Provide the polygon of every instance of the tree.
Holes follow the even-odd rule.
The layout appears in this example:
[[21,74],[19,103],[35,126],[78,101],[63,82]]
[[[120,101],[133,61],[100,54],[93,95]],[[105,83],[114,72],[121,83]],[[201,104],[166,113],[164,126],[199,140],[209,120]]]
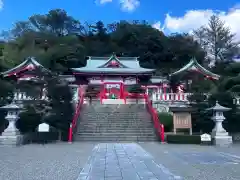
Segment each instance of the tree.
[[239,43],[235,41],[235,35],[231,33],[230,28],[226,26],[224,22],[220,20],[220,18],[216,15],[212,15],[209,20],[209,22],[207,26],[199,27],[201,28],[195,31],[194,30],[194,34],[199,43],[202,45],[203,49],[207,51],[207,60],[212,63],[221,62],[232,61],[233,56],[234,56],[238,49],[238,45]]
[[85,55],[86,57],[84,46],[80,42],[78,37],[81,33],[83,28],[78,20],[77,20],[72,17],[67,15],[66,11],[59,9],[54,10],[50,10],[48,14],[42,15],[34,15],[30,17],[28,21],[24,22],[17,22],[15,26],[9,33],[14,38],[9,40],[5,45],[3,52],[4,57],[3,62],[7,67],[12,67],[17,65],[26,58],[30,56],[36,57],[40,63],[44,65],[46,68],[50,68],[53,71],[61,72],[65,71],[70,67],[79,67],[85,65]]
[[[25,90],[25,93],[35,99],[29,104],[25,105],[30,109],[26,116],[26,114],[22,116],[25,117],[30,113],[31,118],[35,112],[36,116],[37,117],[41,116],[40,120],[32,121],[27,121],[22,119],[25,123],[29,122],[30,124],[27,126],[31,129],[28,130],[32,132],[32,128],[38,123],[35,122],[44,122],[49,124],[59,130],[63,131],[67,131],[72,120],[73,114],[72,94],[70,89],[67,83],[63,81],[56,75],[48,71],[47,72],[40,68],[36,68],[31,74],[35,76],[32,80],[19,83],[18,87],[21,91]],[[47,99],[39,99],[42,95],[42,91],[44,88],[47,95]],[[30,86],[32,87],[27,90],[25,88]],[[19,122],[19,123],[21,127],[21,122]],[[28,131],[25,128],[24,131]]]

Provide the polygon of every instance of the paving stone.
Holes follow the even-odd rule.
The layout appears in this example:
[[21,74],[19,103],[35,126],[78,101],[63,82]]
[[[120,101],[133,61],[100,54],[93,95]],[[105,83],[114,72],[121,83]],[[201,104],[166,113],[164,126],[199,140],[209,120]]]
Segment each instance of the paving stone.
[[[152,179],[155,180],[159,178],[164,178],[164,180],[173,179],[174,175],[165,169],[164,169],[162,165],[158,166],[154,161],[153,157],[149,154],[140,146],[135,143],[101,143],[96,146],[94,151],[89,159],[89,161],[86,165],[86,169],[85,169],[80,173],[79,177],[85,177],[87,172],[88,178],[93,177],[97,179],[97,177],[102,178],[103,169],[105,169],[104,173],[104,177],[106,180],[110,179],[119,180],[117,179],[126,180],[148,180]],[[101,164],[101,169],[97,166]]]

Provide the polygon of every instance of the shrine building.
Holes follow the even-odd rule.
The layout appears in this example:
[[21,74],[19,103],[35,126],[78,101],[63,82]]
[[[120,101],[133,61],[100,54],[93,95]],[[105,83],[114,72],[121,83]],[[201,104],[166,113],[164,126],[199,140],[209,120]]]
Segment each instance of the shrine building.
[[[209,71],[202,66],[193,58],[189,63],[179,70],[166,77],[154,76],[156,69],[150,69],[141,67],[138,60],[138,57],[119,57],[114,53],[108,57],[99,57],[89,56],[85,67],[76,68],[72,68],[70,75],[61,75],[60,77],[68,81],[73,88],[75,93],[74,98],[77,102],[79,91],[84,92],[89,85],[97,87],[101,90],[98,97],[101,103],[107,102],[106,100],[114,98],[116,103],[123,104],[128,102],[127,99],[132,96],[128,91],[129,87],[143,81],[149,82],[141,86],[149,97],[156,104],[164,102],[171,103],[176,101],[179,102],[188,102],[187,97],[189,93],[184,91],[184,83],[178,87],[178,91],[173,93],[169,83],[169,78],[185,73],[191,74],[192,72],[201,74],[205,77],[212,80],[218,80],[220,76]],[[34,57],[29,57],[19,65],[9,70],[2,73],[2,77],[16,76],[18,80],[29,80],[33,77],[25,72],[31,71],[38,67],[48,71],[50,71],[37,62]],[[30,99],[22,92],[16,91],[14,99],[23,100]]]

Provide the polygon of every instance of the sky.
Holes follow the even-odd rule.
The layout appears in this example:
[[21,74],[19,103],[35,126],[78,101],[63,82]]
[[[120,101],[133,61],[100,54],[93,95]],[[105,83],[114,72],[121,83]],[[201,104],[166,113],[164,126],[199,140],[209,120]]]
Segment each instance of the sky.
[[58,8],[65,9],[69,15],[73,16],[83,22],[86,21],[94,22],[98,20],[108,23],[120,20],[147,20],[154,27],[167,33],[184,32],[190,32],[194,29],[196,29],[203,25],[207,24],[209,17],[214,14],[218,14],[223,21],[230,27],[233,33],[236,33],[236,39],[240,41],[240,2],[236,0],[203,0],[199,1],[185,0],[110,0],[33,0],[0,0],[0,30],[7,30],[11,28],[16,21],[27,20],[28,17],[34,14],[46,14],[49,10]]

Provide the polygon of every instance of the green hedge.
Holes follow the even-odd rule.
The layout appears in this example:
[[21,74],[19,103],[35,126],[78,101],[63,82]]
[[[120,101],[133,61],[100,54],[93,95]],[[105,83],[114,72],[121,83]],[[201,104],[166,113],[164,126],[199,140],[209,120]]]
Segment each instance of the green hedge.
[[173,128],[173,116],[169,113],[163,112],[165,113],[158,113],[158,117],[161,124],[162,123],[164,126],[165,133],[166,132],[171,132]]
[[201,144],[201,140],[200,135],[184,135],[174,134],[170,134],[172,135],[168,135],[167,134],[166,139],[168,143],[181,144]]
[[[26,133],[24,136],[24,141],[23,143],[25,144],[38,143],[36,144],[41,143],[50,143],[55,142],[59,140],[59,132],[55,131],[51,132],[34,132]],[[68,134],[68,132],[62,132],[61,135],[61,140],[63,141],[67,141],[68,139],[67,140]]]

